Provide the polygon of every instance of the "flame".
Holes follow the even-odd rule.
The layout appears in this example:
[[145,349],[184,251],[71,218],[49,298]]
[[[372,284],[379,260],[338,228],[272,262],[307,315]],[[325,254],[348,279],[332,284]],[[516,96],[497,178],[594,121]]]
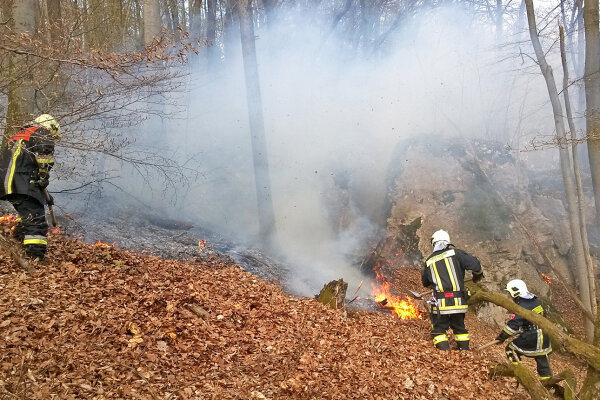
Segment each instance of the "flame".
[[379,270],[381,265],[377,264],[374,268],[374,272],[376,273],[376,283],[371,283],[373,297],[378,306],[382,308],[390,309],[392,314],[403,320],[414,319],[422,319],[422,316],[414,302],[409,298],[405,296],[404,298],[392,295],[390,291],[391,284]]
[[13,224],[17,222],[18,220],[18,216],[13,214],[8,214],[0,216],[0,223],[5,224]]
[[548,284],[552,283],[552,282],[551,278],[547,275],[543,273],[541,275],[544,281]]
[[112,247],[109,244],[101,242],[99,239],[93,246],[96,247],[107,249]]
[[206,246],[207,242],[206,240],[201,240],[198,242],[198,246],[201,248],[204,248]]

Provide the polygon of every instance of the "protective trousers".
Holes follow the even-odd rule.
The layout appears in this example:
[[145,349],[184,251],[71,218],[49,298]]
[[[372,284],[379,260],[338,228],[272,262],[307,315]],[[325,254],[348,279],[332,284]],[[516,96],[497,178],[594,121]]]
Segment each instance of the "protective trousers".
[[26,195],[15,195],[8,198],[19,215],[19,220],[15,228],[14,234],[15,238],[23,243],[26,255],[32,258],[44,259],[47,246],[47,238],[46,238],[48,227],[46,220],[44,205],[34,198]]
[[432,327],[430,335],[431,335],[434,345],[441,350],[449,350],[450,346],[446,332],[448,328],[452,329],[457,346],[459,350],[468,350],[470,338],[464,322],[465,317],[465,313],[445,314],[437,314],[433,313],[431,317]]
[[[535,359],[537,372],[541,380],[549,379],[552,375],[547,353],[543,355],[531,356]],[[508,359],[514,364],[521,362],[521,355],[525,355],[520,353],[509,343],[505,348]]]

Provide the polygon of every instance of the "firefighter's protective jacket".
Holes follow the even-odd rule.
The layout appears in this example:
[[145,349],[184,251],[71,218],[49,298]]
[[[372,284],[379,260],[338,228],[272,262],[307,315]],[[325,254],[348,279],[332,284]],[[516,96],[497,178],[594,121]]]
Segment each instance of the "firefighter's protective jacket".
[[433,288],[434,303],[432,305],[432,313],[445,314],[465,313],[468,308],[467,302],[468,298],[464,285],[465,271],[470,270],[477,274],[482,273],[482,268],[478,259],[464,251],[456,248],[451,244],[443,250],[436,251],[429,256],[426,260],[426,265],[422,274],[422,282],[424,286]]
[[54,141],[49,131],[42,127],[34,126],[28,126],[9,139],[7,145],[0,154],[0,178],[2,182],[0,189],[0,198],[6,198],[13,194],[29,195],[37,200],[44,205],[46,201],[39,183],[48,179],[50,170],[54,163]]
[[[552,351],[551,344],[548,335],[543,333],[542,329],[524,318],[516,314],[512,314],[505,327],[496,339],[500,341],[503,341],[514,335],[520,335],[508,345],[523,355],[533,357],[548,354]],[[515,302],[520,306],[543,316],[544,310],[538,298],[535,296],[529,299],[519,297],[515,298]]]

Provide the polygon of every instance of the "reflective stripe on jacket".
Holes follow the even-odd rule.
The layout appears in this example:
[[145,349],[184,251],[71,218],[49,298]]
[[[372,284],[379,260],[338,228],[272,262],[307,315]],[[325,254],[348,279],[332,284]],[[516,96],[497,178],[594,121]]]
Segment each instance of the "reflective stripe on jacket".
[[33,197],[42,204],[46,203],[45,198],[41,190],[36,184],[42,171],[47,175],[53,165],[54,142],[49,132],[43,127],[31,126],[23,129],[8,140],[7,145],[0,154],[0,180],[2,184],[0,188],[0,199],[13,194],[23,194]]
[[465,313],[468,309],[466,293],[464,283],[465,271],[470,270],[474,272],[481,272],[481,263],[474,257],[462,250],[454,248],[450,245],[445,249],[435,252],[426,259],[426,265],[422,275],[422,282],[424,286],[433,288],[436,302],[433,306],[432,312],[442,314]]
[[[548,354],[552,351],[551,343],[548,335],[543,333],[542,329],[524,318],[516,314],[512,314],[509,320],[499,336],[500,339],[504,340],[512,336],[519,335],[508,345],[519,353],[531,357]],[[538,298],[534,296],[532,299],[526,299],[518,297],[514,300],[519,306],[532,311],[540,315],[544,316],[544,310]]]

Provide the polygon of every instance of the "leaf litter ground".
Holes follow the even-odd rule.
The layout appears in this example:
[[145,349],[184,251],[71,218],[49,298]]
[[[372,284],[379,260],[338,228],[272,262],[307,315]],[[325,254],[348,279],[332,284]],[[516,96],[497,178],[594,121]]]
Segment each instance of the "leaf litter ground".
[[[31,275],[20,270],[0,251],[0,399],[361,399],[519,399],[528,397],[512,378],[488,377],[488,364],[503,360],[501,347],[497,347],[478,354],[471,352],[439,352],[433,348],[428,334],[430,322],[422,320],[402,321],[383,313],[350,310],[347,315],[323,306],[313,299],[290,296],[275,284],[266,282],[235,265],[230,258],[216,254],[194,262],[183,262],[129,252],[52,235],[47,260]],[[473,348],[494,338],[495,331],[468,314]],[[552,357],[553,367],[558,371],[564,360]],[[418,271],[407,269],[406,273],[415,281]]]

